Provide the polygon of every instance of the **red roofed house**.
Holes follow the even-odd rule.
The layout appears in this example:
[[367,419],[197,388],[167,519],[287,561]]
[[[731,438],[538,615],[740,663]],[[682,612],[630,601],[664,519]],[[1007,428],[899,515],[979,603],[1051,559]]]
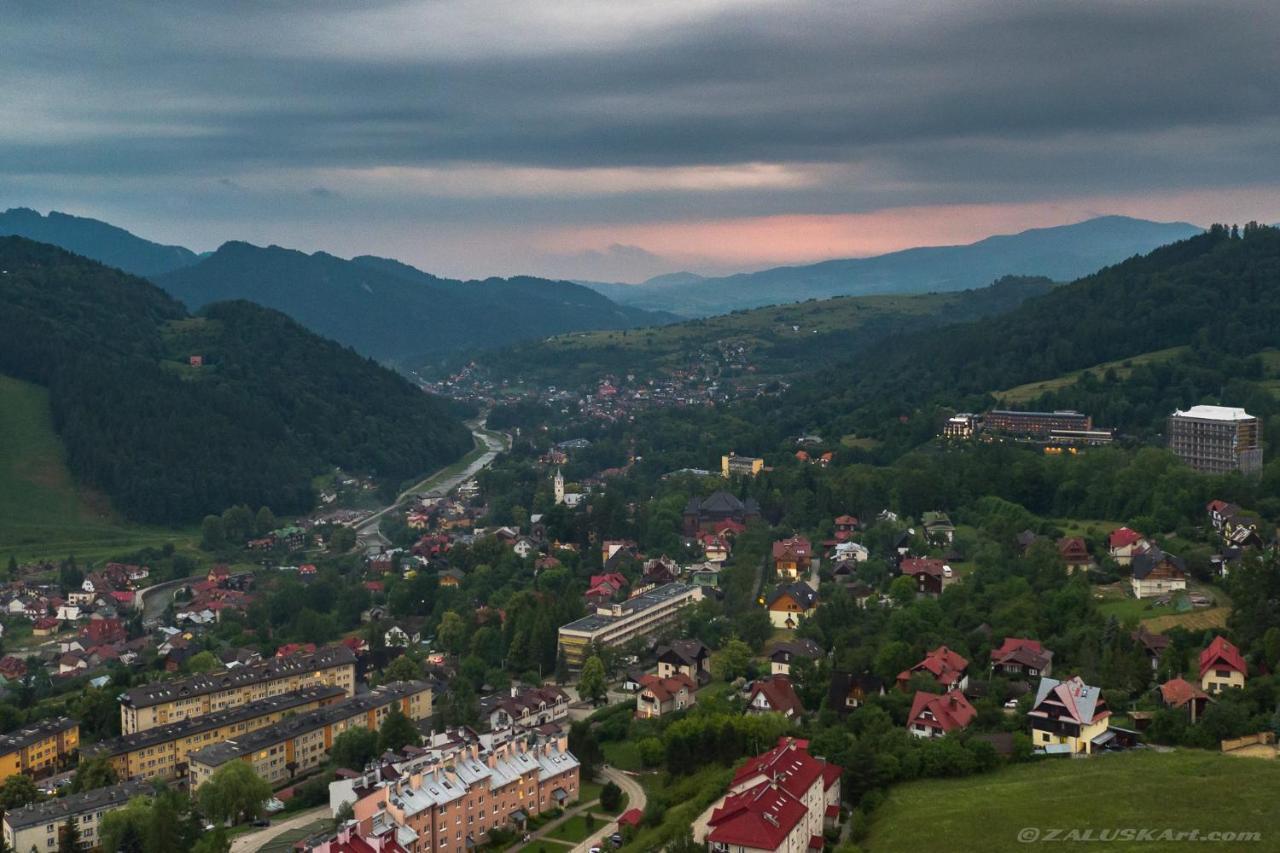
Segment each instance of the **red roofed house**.
[[730,554],[730,546],[724,537],[715,533],[703,533],[700,539],[707,561],[719,563],[726,561]]
[[1247,665],[1237,648],[1222,636],[1217,636],[1207,648],[1200,654],[1199,663],[1200,688],[1208,693],[1215,694],[1229,688],[1244,688],[1247,675]]
[[801,536],[793,537],[773,543],[772,554],[776,574],[781,578],[789,580],[797,579],[803,574],[808,572],[810,561],[812,557],[812,547],[809,540]]
[[25,660],[11,655],[5,655],[0,661],[0,676],[6,680],[11,681],[18,680],[24,677],[27,673],[28,669]]
[[1059,556],[1065,565],[1067,573],[1071,574],[1080,569],[1088,570],[1094,563],[1084,539],[1079,537],[1065,537],[1058,540],[1057,545]]
[[927,653],[924,659],[911,668],[900,673],[897,677],[897,684],[900,689],[906,690],[913,675],[917,673],[928,673],[943,690],[965,690],[968,685],[967,669],[968,660],[944,645]]
[[724,800],[711,808],[706,824],[705,842],[715,851],[784,851],[788,853],[802,853],[807,849],[822,850],[823,830],[836,826],[839,817],[841,768],[809,754],[807,741],[783,736],[774,748],[751,760],[736,772]]
[[591,576],[589,588],[585,594],[587,601],[595,606],[599,606],[610,603],[628,584],[626,578],[619,572],[610,572],[605,574]]
[[756,680],[752,685],[748,701],[747,714],[779,713],[789,718],[798,718],[804,714],[804,708],[791,683],[789,676],[775,675]]
[[1108,540],[1110,557],[1120,566],[1129,566],[1134,556],[1148,552],[1151,546],[1149,542],[1142,534],[1127,527],[1121,527],[1110,534]]
[[941,559],[912,557],[903,559],[900,564],[899,569],[901,575],[913,577],[917,584],[917,592],[923,595],[936,596],[940,594],[944,585],[944,579],[948,568]]
[[287,643],[278,647],[275,653],[275,657],[280,658],[287,658],[299,653],[314,654],[317,646],[313,643]]
[[636,717],[643,719],[653,718],[683,710],[695,704],[696,681],[683,673],[677,673],[671,676],[664,678],[654,674],[646,674],[639,679],[641,687],[636,698]]
[[310,849],[312,853],[409,853],[396,839],[397,829],[396,824],[388,822],[389,826],[383,832],[362,834],[362,826],[372,831],[372,821],[354,823],[339,830],[334,838],[327,840]]
[[80,628],[78,634],[81,639],[87,641],[88,646],[105,645],[125,641],[127,637],[126,627],[121,619],[97,619],[89,622]]
[[1048,752],[1071,754],[1091,754],[1094,749],[1104,746],[1114,735],[1109,729],[1110,711],[1099,687],[1087,685],[1076,675],[1065,682],[1046,677],[1041,679],[1033,707],[1028,713],[1031,724],[1033,746]]
[[991,655],[992,674],[1016,677],[1039,677],[1051,674],[1053,652],[1045,649],[1038,641],[1022,638],[1006,637],[1000,648],[993,651]]
[[951,690],[945,696],[920,691],[915,694],[908,720],[908,731],[913,735],[920,738],[938,738],[968,726],[976,716],[976,711],[960,690]]
[[1180,677],[1176,677],[1164,683],[1159,687],[1162,702],[1167,707],[1174,710],[1185,709],[1188,714],[1190,722],[1195,723],[1203,715],[1208,703],[1214,700],[1194,684]]
[[837,541],[841,542],[849,540],[857,530],[859,520],[855,517],[847,514],[839,516],[834,519],[834,537]]

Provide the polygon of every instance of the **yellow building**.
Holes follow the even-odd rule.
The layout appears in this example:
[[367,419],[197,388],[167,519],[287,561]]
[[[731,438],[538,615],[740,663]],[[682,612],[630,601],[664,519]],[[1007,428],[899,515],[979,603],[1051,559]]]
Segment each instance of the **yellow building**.
[[202,748],[189,754],[189,788],[193,793],[221,767],[232,761],[241,760],[249,763],[256,774],[276,787],[323,763],[335,738],[348,729],[358,727],[377,731],[393,707],[399,707],[410,720],[423,720],[432,713],[432,690],[425,681],[406,681],[384,685],[368,693],[346,699],[307,713],[288,717],[275,724],[249,733],[242,737]]
[[78,722],[66,717],[58,717],[29,725],[19,730],[0,737],[0,780],[12,775],[23,774],[35,777],[40,777],[65,768],[71,764],[79,745]]
[[187,757],[191,752],[238,737],[279,722],[288,714],[304,713],[338,702],[348,695],[341,687],[320,685],[242,706],[102,741],[87,749],[86,757],[108,756],[120,779],[146,778],[180,779],[186,776]]
[[56,850],[67,821],[74,821],[79,832],[82,848],[96,849],[100,842],[100,823],[106,814],[124,807],[132,798],[151,795],[153,788],[145,782],[134,781],[51,799],[5,812],[2,827],[3,837],[8,849],[21,852],[34,851],[41,853]]
[[734,475],[755,476],[763,470],[764,462],[763,458],[739,456],[732,453],[722,456],[722,476],[727,479]]
[[197,675],[178,680],[153,683],[131,689],[120,695],[122,734],[132,734],[221,711],[251,704],[276,696],[320,685],[341,687],[348,696],[354,695],[356,679],[356,657],[347,646],[337,645],[320,649],[310,654],[300,654],[230,670]]
[[1027,715],[1031,722],[1033,747],[1050,753],[1087,754],[1104,745],[1109,738],[1109,711],[1098,687],[1087,685],[1076,675],[1065,682],[1046,677],[1041,679],[1034,705]]

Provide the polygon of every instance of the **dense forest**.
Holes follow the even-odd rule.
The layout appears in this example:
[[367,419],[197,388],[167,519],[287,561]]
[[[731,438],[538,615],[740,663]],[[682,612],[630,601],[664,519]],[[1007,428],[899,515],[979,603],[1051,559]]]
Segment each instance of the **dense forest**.
[[[69,466],[76,478],[105,492],[120,511],[137,520],[167,523],[189,521],[234,504],[268,505],[283,513],[303,511],[313,504],[311,477],[336,464],[395,484],[455,459],[470,447],[470,436],[443,402],[426,396],[406,380],[341,346],[313,335],[281,314],[244,302],[210,305],[196,318],[150,283],[49,246],[18,238],[0,238],[0,372],[49,387],[55,426],[66,447]],[[192,355],[203,359],[201,367],[190,364]]]

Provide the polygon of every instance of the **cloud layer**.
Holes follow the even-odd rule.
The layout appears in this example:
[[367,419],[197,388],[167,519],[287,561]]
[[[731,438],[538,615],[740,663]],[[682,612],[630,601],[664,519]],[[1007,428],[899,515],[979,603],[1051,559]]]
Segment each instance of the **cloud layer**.
[[19,4],[7,7],[0,33],[0,204],[32,204],[114,219],[149,236],[206,248],[233,237],[339,251],[390,252],[448,275],[526,272],[624,277],[650,274],[665,253],[672,264],[720,268],[882,250],[888,228],[902,245],[952,240],[948,209],[976,225],[1003,223],[1014,210],[1041,224],[1054,212],[1114,211],[1168,218],[1280,218],[1280,202],[1267,202],[1280,183],[1279,5],[1272,2],[1007,2],[844,3],[545,0],[530,4],[483,2],[209,4],[177,1],[160,4]]

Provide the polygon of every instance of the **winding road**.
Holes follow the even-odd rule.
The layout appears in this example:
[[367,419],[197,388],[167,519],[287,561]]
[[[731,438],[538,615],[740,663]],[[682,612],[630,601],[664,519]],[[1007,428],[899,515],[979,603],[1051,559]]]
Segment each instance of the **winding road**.
[[[647,804],[647,797],[643,788],[635,778],[615,768],[610,767],[602,770],[602,775],[608,780],[618,785],[627,796],[627,810],[634,808],[644,811]],[[616,818],[573,848],[573,853],[588,853],[594,847],[604,848],[606,839],[620,830]]]

